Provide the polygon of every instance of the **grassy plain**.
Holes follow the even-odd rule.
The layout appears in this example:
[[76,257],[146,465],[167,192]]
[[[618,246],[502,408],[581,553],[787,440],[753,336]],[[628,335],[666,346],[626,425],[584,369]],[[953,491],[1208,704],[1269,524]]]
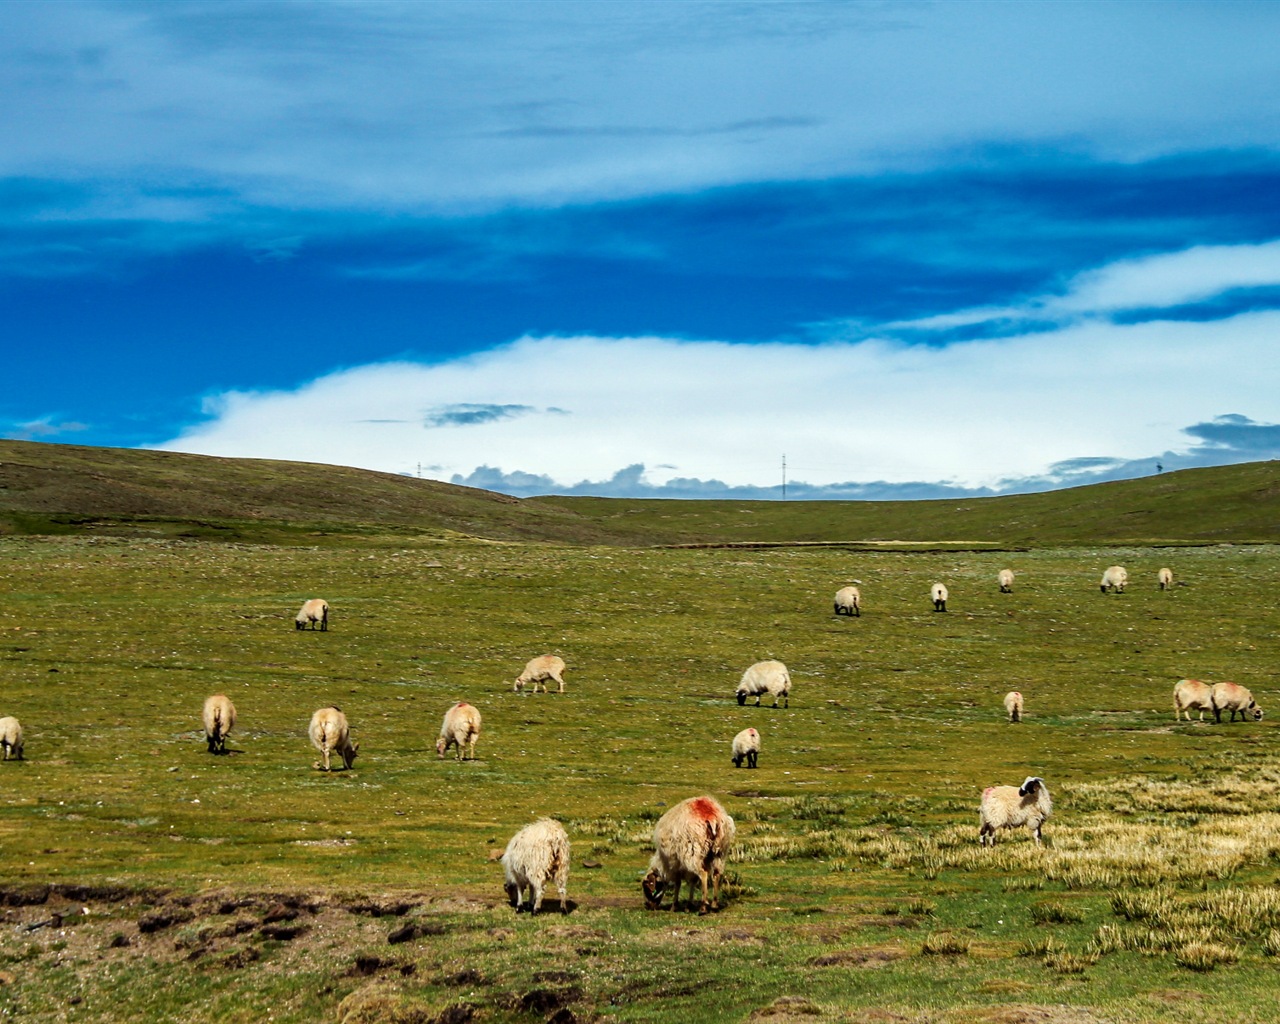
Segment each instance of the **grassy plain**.
[[[40,1021],[725,1021],[1248,1022],[1280,1019],[1280,770],[1273,723],[1173,723],[1170,692],[1180,676],[1239,681],[1273,712],[1280,548],[1064,548],[1015,552],[857,552],[811,548],[675,550],[381,538],[376,547],[257,546],[138,538],[12,537],[0,541],[0,711],[24,721],[28,760],[0,766],[0,1017]],[[653,821],[667,805],[700,791],[717,794],[740,825],[726,907],[717,916],[644,912],[639,887]],[[500,868],[488,859],[520,825],[542,814],[562,819],[574,845],[570,916],[516,917],[501,901]],[[978,849],[976,805],[982,787],[1042,774],[1056,799],[1045,850],[1006,832],[995,852]],[[347,710],[362,755],[351,772],[317,773],[304,731],[312,709],[333,702]],[[475,763],[436,760],[434,742],[444,710],[457,698],[475,702],[486,719]],[[780,657],[796,679],[789,709],[735,705],[732,690],[749,662]],[[203,697],[223,690],[241,713],[228,757],[207,755],[197,721]],[[536,653],[559,653],[568,663],[567,694],[513,694],[510,681]],[[728,740],[749,723],[764,736],[759,770],[733,769]],[[291,617],[304,598],[321,595],[333,606],[330,632],[295,632]],[[860,579],[867,609],[859,620],[831,616],[831,594]],[[1129,593],[1102,597],[1096,579],[1114,561],[1130,568]],[[1027,722],[1006,724],[1000,699],[1009,688],[1025,693]],[[928,585],[949,584],[949,612],[932,613]],[[1006,564],[1018,573],[1013,595],[998,594],[995,573]],[[1161,594],[1154,574],[1167,563],[1182,584]]]

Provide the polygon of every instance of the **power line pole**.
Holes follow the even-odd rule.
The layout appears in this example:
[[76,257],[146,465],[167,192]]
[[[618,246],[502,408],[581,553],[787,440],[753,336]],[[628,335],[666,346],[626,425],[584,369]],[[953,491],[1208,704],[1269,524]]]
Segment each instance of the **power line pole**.
[[784,452],[782,456],[782,500],[786,501],[786,456]]

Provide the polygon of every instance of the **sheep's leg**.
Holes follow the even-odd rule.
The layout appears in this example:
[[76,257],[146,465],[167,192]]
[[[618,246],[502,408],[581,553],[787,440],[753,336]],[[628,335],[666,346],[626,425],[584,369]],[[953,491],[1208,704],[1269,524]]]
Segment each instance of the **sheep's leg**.
[[560,899],[560,911],[563,915],[568,913],[567,900],[567,887],[564,881],[557,881],[557,888]]
[[979,839],[981,845],[985,846],[989,845],[994,846],[994,828],[988,823],[983,823],[980,828]]
[[531,908],[531,915],[536,916],[541,908],[542,898],[542,887],[537,883],[531,881],[530,886]]
[[330,771],[330,749],[327,744],[322,748],[323,762],[324,766],[323,770],[327,772]]
[[1036,846],[1042,846],[1041,824],[1037,823],[1033,828],[1033,835]]
[[[699,914],[703,915],[707,914],[709,909],[708,900],[708,873],[706,869],[699,870],[699,878],[701,885],[701,902],[699,908]],[[692,894],[692,882],[690,882],[690,889]]]
[[565,686],[564,680],[558,676],[556,678],[558,682],[558,692],[563,694]]

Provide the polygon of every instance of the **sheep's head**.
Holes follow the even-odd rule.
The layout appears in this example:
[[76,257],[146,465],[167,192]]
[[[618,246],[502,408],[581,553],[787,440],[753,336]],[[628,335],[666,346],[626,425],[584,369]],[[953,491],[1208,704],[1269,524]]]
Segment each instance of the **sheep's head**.
[[305,624],[303,618],[296,618],[295,621],[295,627],[298,631],[304,629]]
[[741,706],[745,705],[747,695],[745,690],[738,690],[736,695],[737,699],[737,703]]
[[1025,797],[1036,793],[1043,785],[1043,779],[1039,777],[1028,777],[1019,789],[1019,795]]
[[503,887],[508,901],[511,906],[519,910],[519,888],[511,882],[506,882]]
[[359,743],[350,744],[343,750],[342,754],[345,768],[350,769],[358,755]]
[[642,880],[642,888],[647,909],[659,909],[666,886],[666,882],[660,875],[656,869],[651,869]]
[[1264,713],[1262,709],[1257,704],[1254,700],[1250,705],[1250,709],[1252,712],[1254,720],[1258,721],[1262,720]]
[[447,742],[445,737],[442,736],[438,738],[436,746],[438,758],[444,759],[447,748]]

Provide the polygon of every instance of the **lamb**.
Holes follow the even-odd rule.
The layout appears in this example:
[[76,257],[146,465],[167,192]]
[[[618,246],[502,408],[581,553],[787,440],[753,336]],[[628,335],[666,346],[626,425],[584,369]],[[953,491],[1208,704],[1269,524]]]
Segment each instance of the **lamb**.
[[1249,690],[1232,682],[1222,682],[1214,685],[1211,692],[1211,702],[1215,717],[1215,722],[1220,722],[1221,710],[1228,710],[1230,714],[1229,721],[1234,721],[1236,713],[1239,713],[1242,721],[1246,721],[1246,712],[1250,712],[1255,722],[1263,719],[1263,711],[1257,704]]
[[436,746],[438,757],[443,759],[450,746],[457,746],[456,760],[462,760],[464,755],[470,759],[475,760],[475,745],[481,729],[481,715],[475,707],[465,702],[458,702],[446,712]]
[[1205,711],[1213,709],[1211,686],[1201,681],[1192,679],[1183,679],[1176,684],[1173,693],[1175,712],[1175,720],[1181,720],[1183,713],[1190,722],[1190,710],[1199,710],[1199,720],[1203,721]]
[[520,676],[516,678],[513,689],[518,693],[527,683],[532,683],[532,692],[537,693],[538,683],[542,683],[543,692],[547,692],[546,680],[550,679],[558,682],[558,692],[563,693],[565,686],[562,674],[565,670],[565,662],[559,657],[552,655],[543,655],[529,661]]
[[773,707],[777,707],[779,696],[784,700],[784,707],[789,707],[789,694],[791,682],[787,668],[782,662],[774,660],[766,660],[754,664],[745,671],[737,688],[736,695],[739,706],[744,705],[748,696],[757,696],[756,706],[760,705],[762,695],[766,693],[772,694],[774,698]]
[[1004,697],[1004,706],[1009,716],[1010,723],[1020,723],[1023,711],[1023,698],[1021,693],[1017,691],[1011,691]]
[[946,612],[946,602],[948,598],[948,591],[945,585],[941,583],[934,583],[931,588],[931,598],[933,602],[935,612]]
[[860,617],[861,597],[859,587],[850,585],[842,588],[835,593],[834,604],[834,614],[839,615],[843,614]]
[[1115,593],[1123,593],[1127,582],[1128,574],[1126,569],[1121,566],[1115,565],[1106,569],[1100,581],[1100,591],[1105,594],[1110,587]]
[[1039,777],[1028,777],[1020,787],[1004,786],[989,787],[983,792],[980,809],[981,823],[979,836],[980,844],[994,847],[996,830],[1003,828],[1017,828],[1025,825],[1030,829],[1037,846],[1041,845],[1041,827],[1052,814],[1052,800],[1043,779]]
[[217,694],[208,697],[204,703],[202,716],[208,747],[208,752],[212,754],[226,754],[226,737],[236,723],[236,710],[233,704],[225,695]]
[[[330,762],[331,754],[336,753],[342,757],[344,768],[349,770],[357,756],[359,744],[352,744],[350,740],[348,719],[338,706],[330,706],[316,710],[312,717],[309,728],[310,741],[323,754],[323,770],[327,772],[331,770]],[[320,762],[316,762],[313,767],[321,768]]]
[[23,760],[24,742],[22,728],[18,719],[12,716],[0,718],[0,745],[3,749],[3,760],[7,761],[11,759]]
[[543,818],[520,829],[509,842],[501,859],[504,872],[504,889],[509,901],[518,913],[521,909],[523,890],[528,889],[531,914],[536,915],[541,907],[544,887],[553,880],[559,893],[561,914],[568,913],[566,898],[567,884],[570,865],[570,844],[564,828],[557,820]]
[[1158,575],[1159,589],[1163,591],[1172,587],[1173,581],[1173,575],[1172,570],[1166,567],[1159,570]]
[[[668,810],[655,825],[653,839],[655,850],[642,886],[647,909],[659,909],[667,885],[675,883],[671,910],[677,910],[681,883],[687,880],[689,885],[688,903],[692,901],[695,880],[701,883],[702,892],[699,914],[718,909],[719,890],[726,858],[735,837],[735,822],[712,796],[703,796],[687,799]],[[713,895],[709,905],[707,899],[708,877],[712,881]]]
[[1014,575],[1011,569],[1006,568],[999,571],[998,576],[998,580],[999,588],[1001,593],[1011,593],[1014,579]]
[[327,626],[329,607],[325,600],[317,598],[305,601],[295,618],[295,628],[302,631],[309,623],[313,631],[316,627],[319,622],[321,631],[327,631]]
[[749,769],[757,769],[757,761],[760,748],[760,736],[757,730],[749,727],[738,733],[732,741],[732,759],[735,766],[741,768],[744,758]]

